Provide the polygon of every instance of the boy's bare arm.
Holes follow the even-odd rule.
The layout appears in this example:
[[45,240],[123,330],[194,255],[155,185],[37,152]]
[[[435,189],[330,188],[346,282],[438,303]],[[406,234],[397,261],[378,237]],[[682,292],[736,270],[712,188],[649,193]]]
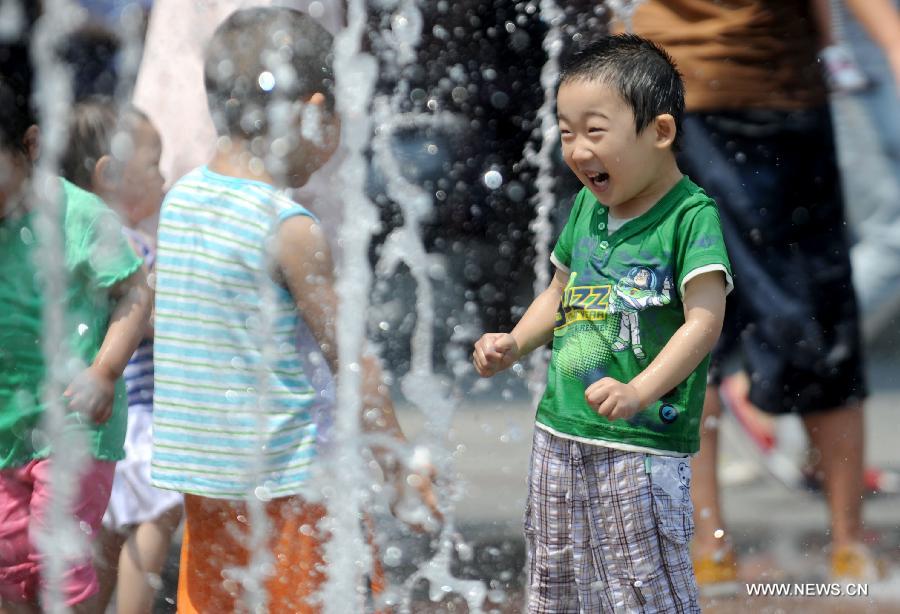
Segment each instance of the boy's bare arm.
[[[145,258],[142,267],[150,293],[150,310],[144,330],[142,339],[148,339],[152,341],[154,337],[155,329],[154,323],[155,317],[155,294],[154,267],[148,267]],[[136,254],[140,254],[142,250],[135,240],[126,237],[129,244]]]
[[338,303],[334,287],[333,261],[321,227],[313,219],[306,216],[294,216],[281,223],[276,238],[275,258],[280,280],[287,288],[321,350],[333,374],[338,374],[338,362],[335,327]]
[[[297,216],[284,221],[280,226],[277,237],[276,260],[282,278],[312,334],[319,345],[333,374],[338,374],[338,361],[335,326],[338,302],[334,287],[333,264],[329,249],[321,228],[314,220],[305,216]],[[363,425],[366,430],[386,432],[395,437],[403,439],[403,435],[396,418],[391,400],[383,381],[380,365],[376,357],[365,355],[360,360],[362,371],[362,396],[365,409],[375,409],[379,419],[364,420]]]
[[609,419],[628,419],[656,401],[683,381],[702,361],[715,345],[721,331],[725,309],[725,282],[723,273],[717,271],[702,274],[686,283],[684,300],[685,323],[680,327],[648,367],[626,384],[609,377],[603,378],[587,388],[585,396],[589,405]]
[[473,354],[473,364],[481,377],[489,377],[507,368],[515,362],[535,349],[550,342],[552,338],[556,315],[569,275],[558,268],[548,288],[536,297],[511,333],[486,333],[476,342]]
[[[296,216],[281,223],[277,236],[275,257],[281,279],[290,292],[310,331],[319,345],[333,374],[338,374],[338,360],[335,329],[338,301],[334,286],[333,263],[328,246],[320,226],[313,219],[303,216]],[[399,424],[389,391],[384,383],[380,363],[375,356],[364,355],[359,360],[362,370],[362,426],[365,431],[384,433],[402,442],[406,442],[406,438]],[[386,476],[398,484],[399,493],[405,480],[402,472],[394,471],[394,463],[389,462],[385,449],[376,446],[373,451]],[[436,517],[440,517],[435,497],[430,486],[430,480],[422,479],[417,485],[420,496]]]
[[92,365],[76,377],[67,388],[65,392],[70,410],[84,413],[97,423],[104,423],[111,417],[115,383],[121,376],[128,362],[144,335],[151,308],[152,294],[147,284],[144,270],[140,268],[137,272],[110,288],[110,296],[115,303],[104,339]]

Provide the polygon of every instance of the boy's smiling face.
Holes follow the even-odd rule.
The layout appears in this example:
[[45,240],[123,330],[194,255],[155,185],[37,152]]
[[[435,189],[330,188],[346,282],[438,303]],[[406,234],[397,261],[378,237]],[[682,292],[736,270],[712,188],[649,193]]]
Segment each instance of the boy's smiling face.
[[656,120],[638,134],[636,130],[634,113],[617,91],[602,81],[579,80],[568,81],[559,87],[557,99],[558,122],[561,135],[563,158],[582,183],[617,217],[630,218],[645,212],[666,192],[659,194],[661,177],[667,175],[666,162],[674,163],[670,141],[661,140]]

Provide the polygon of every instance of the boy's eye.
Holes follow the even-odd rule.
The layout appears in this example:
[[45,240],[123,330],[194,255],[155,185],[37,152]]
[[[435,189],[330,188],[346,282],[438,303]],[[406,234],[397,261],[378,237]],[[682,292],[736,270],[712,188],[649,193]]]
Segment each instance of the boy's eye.
[[588,129],[588,134],[597,134],[605,132],[605,128],[596,127],[592,127]]

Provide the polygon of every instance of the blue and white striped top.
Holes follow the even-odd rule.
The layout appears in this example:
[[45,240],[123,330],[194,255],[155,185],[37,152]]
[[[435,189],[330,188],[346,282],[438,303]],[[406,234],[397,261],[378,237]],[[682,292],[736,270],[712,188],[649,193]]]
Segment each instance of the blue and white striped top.
[[[263,486],[273,498],[297,493],[310,476],[317,431],[313,411],[318,394],[309,381],[294,337],[302,322],[289,292],[270,279],[265,249],[280,222],[292,216],[312,214],[266,183],[219,175],[202,166],[179,180],[168,193],[162,207],[157,245],[152,483],[158,487],[215,498],[242,499],[254,488]],[[267,339],[262,323],[264,295],[275,296]],[[269,364],[263,367],[262,353],[268,342],[271,353]],[[262,473],[254,477],[253,469],[262,464]],[[265,399],[260,393],[261,383],[266,391]]]
[[[143,339],[125,367],[123,375],[127,394],[129,411],[152,411],[153,397],[153,339]],[[129,240],[138,255],[143,259],[145,268],[149,273],[154,271],[155,263],[155,248],[149,241],[138,232],[127,227],[123,227],[123,233]]]

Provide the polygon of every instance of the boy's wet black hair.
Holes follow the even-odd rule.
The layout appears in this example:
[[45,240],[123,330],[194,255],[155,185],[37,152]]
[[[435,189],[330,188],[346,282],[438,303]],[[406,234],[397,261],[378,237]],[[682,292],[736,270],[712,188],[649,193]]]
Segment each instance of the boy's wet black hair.
[[21,153],[25,152],[24,138],[28,128],[36,123],[30,100],[30,93],[26,84],[16,79],[6,79],[0,75],[0,148],[7,151]]
[[685,105],[684,101],[685,91],[682,78],[671,56],[659,45],[649,40],[633,34],[620,34],[600,38],[575,52],[563,65],[560,77],[560,86],[576,81],[594,81],[606,84],[615,89],[632,110],[635,118],[636,132],[641,133],[659,114],[670,114],[674,118],[677,131],[673,148],[677,149]]
[[293,9],[272,7],[243,9],[234,13],[217,29],[206,51],[204,67],[204,75],[209,107],[219,134],[249,138],[267,134],[267,104],[276,99],[299,101],[319,92],[326,97],[325,110],[334,110],[332,55],[333,37],[311,17]]

